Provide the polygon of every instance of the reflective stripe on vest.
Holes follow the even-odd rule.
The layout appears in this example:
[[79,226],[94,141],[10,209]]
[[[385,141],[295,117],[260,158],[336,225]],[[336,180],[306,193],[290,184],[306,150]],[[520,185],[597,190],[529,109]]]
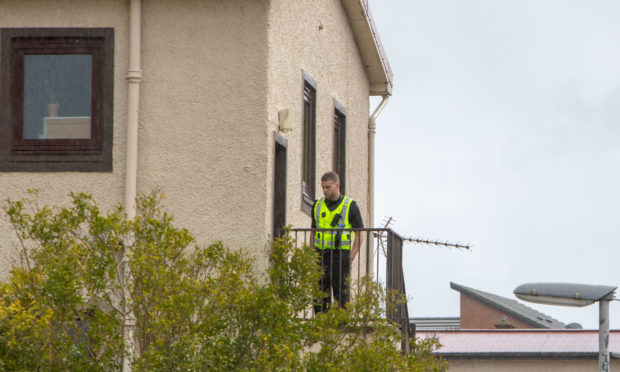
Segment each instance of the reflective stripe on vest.
[[[314,212],[315,220],[318,229],[348,229],[352,227],[349,221],[349,212],[352,199],[344,195],[340,204],[332,211],[326,207],[324,198],[320,198],[316,203]],[[314,246],[319,249],[336,249],[351,250],[351,241],[352,231],[335,232],[327,231],[315,231]],[[337,221],[333,222],[336,217]]]

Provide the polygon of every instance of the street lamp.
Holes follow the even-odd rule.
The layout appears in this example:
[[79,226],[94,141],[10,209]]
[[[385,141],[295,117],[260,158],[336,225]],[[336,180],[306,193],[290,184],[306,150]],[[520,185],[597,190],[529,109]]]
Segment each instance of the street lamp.
[[537,303],[555,305],[581,307],[589,305],[595,302],[599,302],[599,349],[598,368],[599,372],[609,372],[610,357],[609,352],[609,302],[614,299],[614,293],[617,287],[609,286],[580,284],[560,283],[528,283],[518,286],[513,292],[517,297],[523,300]]

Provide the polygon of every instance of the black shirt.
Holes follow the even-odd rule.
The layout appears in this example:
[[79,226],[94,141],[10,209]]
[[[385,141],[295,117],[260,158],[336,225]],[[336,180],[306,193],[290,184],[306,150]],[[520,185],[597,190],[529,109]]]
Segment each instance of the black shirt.
[[[349,221],[352,228],[364,228],[360,210],[356,202],[353,200],[350,205],[349,210]],[[330,211],[336,209],[341,202],[344,196],[342,194],[337,201],[332,201],[326,198],[324,200],[325,204]],[[311,228],[316,228],[316,222],[314,212],[316,204],[316,200],[313,205],[312,212],[312,223]]]

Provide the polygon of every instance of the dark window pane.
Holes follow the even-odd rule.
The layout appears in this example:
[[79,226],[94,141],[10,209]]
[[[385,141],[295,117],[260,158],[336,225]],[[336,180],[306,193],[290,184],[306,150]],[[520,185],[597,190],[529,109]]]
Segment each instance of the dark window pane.
[[59,139],[63,138],[84,139],[91,138],[92,68],[92,56],[88,54],[26,54],[24,58],[23,134],[23,139]]
[[333,168],[335,172],[339,174],[340,178],[340,190],[343,195],[346,191],[346,117],[344,113],[336,109],[334,117],[334,149]]
[[316,107],[316,91],[307,81],[304,85],[303,123],[303,146],[302,150],[303,154],[302,169],[302,191],[305,202],[310,204],[314,201],[315,193],[314,187],[315,179],[315,143],[316,121],[315,117]]
[[0,171],[107,171],[112,171],[113,117],[114,30],[110,28],[0,28],[0,91]]

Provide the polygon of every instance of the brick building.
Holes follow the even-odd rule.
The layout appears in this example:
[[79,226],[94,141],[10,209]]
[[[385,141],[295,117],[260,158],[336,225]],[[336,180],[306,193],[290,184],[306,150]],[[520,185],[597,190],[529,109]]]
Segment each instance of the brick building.
[[539,312],[514,300],[464,286],[451,282],[450,287],[460,293],[460,329],[566,329],[567,325],[545,314]]

